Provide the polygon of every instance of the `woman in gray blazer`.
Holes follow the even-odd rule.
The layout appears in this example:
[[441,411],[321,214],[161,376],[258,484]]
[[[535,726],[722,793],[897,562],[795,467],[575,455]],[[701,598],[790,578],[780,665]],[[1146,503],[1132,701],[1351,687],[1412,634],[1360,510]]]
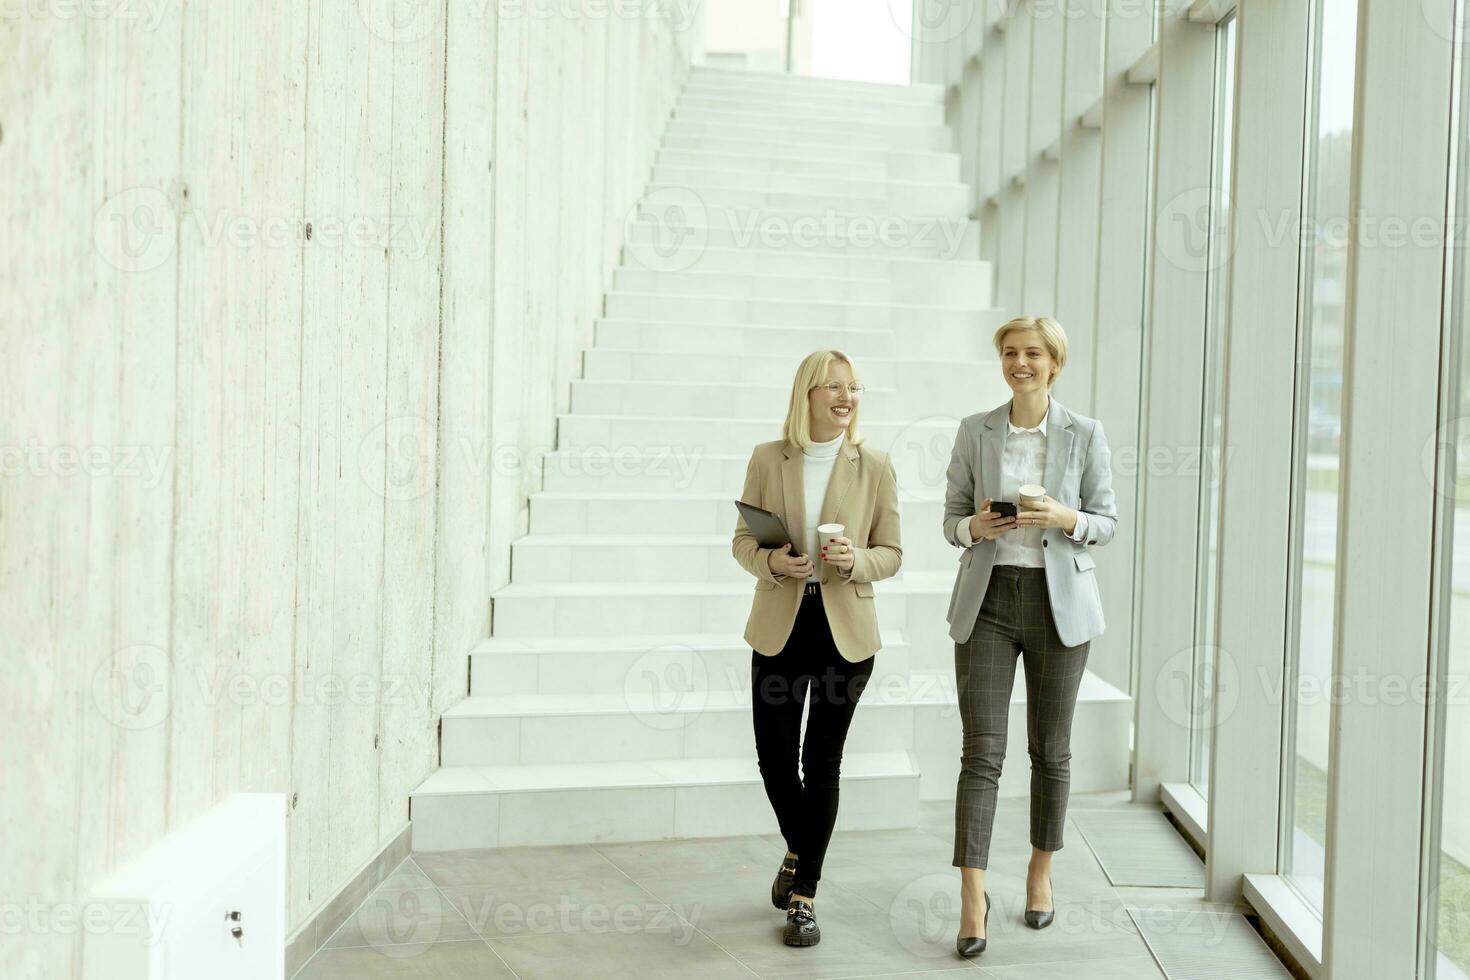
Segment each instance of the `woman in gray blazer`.
[[[984,883],[1007,733],[1008,709],[1019,654],[1026,681],[1028,748],[1031,761],[1030,838],[1033,849],[1028,871],[1025,921],[1033,928],[1045,928],[1054,918],[1050,881],[1052,852],[1061,849],[1069,786],[1070,728],[1091,639],[1104,631],[1103,615],[1090,546],[1108,544],[1116,529],[1109,448],[1100,422],[1064,408],[1049,392],[1067,360],[1067,339],[1062,327],[1051,317],[1018,317],[999,327],[993,339],[1012,398],[1006,404],[962,419],[948,470],[943,530],[947,541],[964,550],[948,613],[963,730],[962,765],[957,788],[954,865],[962,869],[962,907],[957,952],[966,958],[983,952],[990,901]],[[1045,493],[1037,499],[1021,499],[1021,486],[1040,484]],[[1016,504],[1016,516],[1009,515],[997,502]]]

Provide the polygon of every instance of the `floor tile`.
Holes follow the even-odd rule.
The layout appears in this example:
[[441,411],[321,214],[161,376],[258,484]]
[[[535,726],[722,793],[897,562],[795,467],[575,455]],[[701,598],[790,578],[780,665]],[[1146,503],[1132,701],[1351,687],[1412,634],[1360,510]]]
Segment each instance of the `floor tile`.
[[698,933],[688,933],[685,940],[674,934],[642,931],[629,933],[542,935],[491,941],[490,945],[516,973],[526,980],[568,977],[607,978],[636,978],[640,980],[685,980],[690,977],[750,979],[751,973],[726,952]]
[[[1021,966],[995,967],[982,964],[983,975],[991,980],[1164,980],[1165,976],[1149,955],[1117,957],[1102,955],[1095,958],[1072,961],[1031,964]],[[988,958],[991,952],[988,948],[981,958]]]
[[773,876],[786,852],[784,842],[776,835],[755,835],[751,836],[594,845],[606,860],[632,877],[689,873],[696,874],[717,871],[768,870]]
[[481,940],[380,947],[325,949],[317,953],[296,976],[296,980],[495,980],[516,976],[493,951]]
[[620,872],[590,845],[562,845],[554,846],[427,852],[414,853],[413,859],[418,868],[438,886],[489,884],[544,878],[590,877],[607,875],[618,876]]
[[540,935],[645,931],[691,931],[686,920],[632,880],[622,876],[514,881],[499,885],[472,885],[450,886],[442,890],[447,902],[480,936],[489,939],[509,939]]

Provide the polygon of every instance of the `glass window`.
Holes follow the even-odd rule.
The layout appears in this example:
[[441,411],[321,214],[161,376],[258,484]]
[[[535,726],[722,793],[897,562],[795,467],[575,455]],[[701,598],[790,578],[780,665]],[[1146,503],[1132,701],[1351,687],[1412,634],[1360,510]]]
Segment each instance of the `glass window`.
[[[1435,565],[1435,617],[1437,638],[1433,676],[1437,696],[1431,703],[1433,735],[1426,803],[1429,824],[1426,869],[1427,912],[1423,919],[1427,948],[1424,975],[1439,980],[1461,980],[1470,975],[1470,775],[1463,762],[1463,747],[1470,744],[1470,384],[1470,257],[1463,247],[1451,250],[1448,359],[1442,411],[1447,422],[1438,430],[1433,468],[1426,467],[1426,476],[1434,476],[1439,493],[1440,550]],[[1470,94],[1470,75],[1462,64],[1456,136],[1454,195],[1459,222],[1451,226],[1463,234],[1470,211]]]
[[1292,548],[1285,694],[1280,862],[1285,877],[1318,912],[1322,910],[1336,567],[1347,223],[1358,0],[1316,0],[1312,8],[1313,67],[1308,88],[1310,110],[1302,214],[1302,291],[1299,299],[1298,370],[1294,448]]
[[1191,734],[1190,781],[1203,796],[1208,792],[1212,723],[1209,699],[1214,691],[1214,645],[1216,614],[1216,571],[1218,566],[1219,476],[1221,465],[1221,371],[1229,276],[1229,191],[1231,176],[1236,16],[1230,15],[1217,26],[1214,104],[1214,126],[1207,264],[1200,482],[1196,587],[1195,652],[1192,717],[1198,722]]

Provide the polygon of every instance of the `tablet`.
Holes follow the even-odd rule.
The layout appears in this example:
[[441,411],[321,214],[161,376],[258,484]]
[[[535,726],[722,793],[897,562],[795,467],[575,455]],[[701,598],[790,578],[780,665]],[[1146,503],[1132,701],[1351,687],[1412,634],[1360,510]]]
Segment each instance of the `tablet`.
[[796,558],[802,557],[800,550],[796,547],[781,518],[773,513],[746,503],[736,500],[735,505],[761,547],[778,549],[787,544],[792,543],[791,557]]

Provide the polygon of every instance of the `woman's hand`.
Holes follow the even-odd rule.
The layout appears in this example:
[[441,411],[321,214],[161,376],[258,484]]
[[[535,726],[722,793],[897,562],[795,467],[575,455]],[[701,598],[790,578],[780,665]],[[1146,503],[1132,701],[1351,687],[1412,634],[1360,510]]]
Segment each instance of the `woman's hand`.
[[1045,496],[1039,501],[1021,500],[1018,515],[1018,523],[1022,528],[1037,527],[1045,528],[1052,527],[1059,528],[1070,534],[1076,528],[1077,512],[1071,508],[1061,504],[1049,496]]
[[789,553],[793,545],[788,543],[769,555],[768,564],[772,572],[778,575],[784,575],[799,578],[805,578],[810,576],[814,570],[814,565],[808,556],[793,558]]
[[851,540],[845,536],[828,537],[822,548],[823,560],[845,574],[849,574],[852,570],[855,558],[854,551]]
[[969,529],[972,541],[977,541],[982,539],[993,540],[1016,527],[1017,519],[990,511],[991,498],[985,498],[982,508],[971,521]]

